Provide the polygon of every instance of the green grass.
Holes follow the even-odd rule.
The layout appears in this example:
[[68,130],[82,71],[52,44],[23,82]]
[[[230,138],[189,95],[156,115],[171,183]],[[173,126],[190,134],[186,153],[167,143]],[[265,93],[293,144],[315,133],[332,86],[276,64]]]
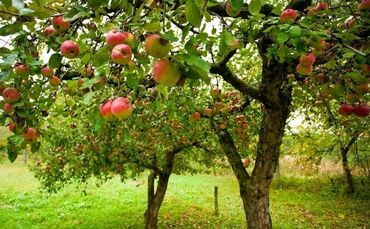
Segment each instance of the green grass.
[[[146,204],[146,194],[145,177],[140,181],[129,181],[125,183],[121,183],[118,178],[109,181],[99,188],[92,184],[88,184],[86,197],[80,189],[71,186],[67,187],[56,194],[46,195],[39,192],[38,183],[28,171],[26,166],[20,161],[13,164],[7,162],[0,165],[0,228],[125,228],[143,228],[143,215]],[[271,191],[271,209],[274,228],[370,228],[370,203],[367,193],[349,198],[333,188],[336,184],[329,184],[317,179],[291,178],[285,178],[280,181],[279,188],[274,187]],[[242,207],[238,192],[238,187],[233,176],[213,176],[209,175],[183,176],[173,175],[170,181],[169,189],[160,213],[160,228],[245,228]],[[215,185],[219,186],[219,197],[220,217],[213,216],[213,189]],[[361,188],[369,191],[370,184]]]

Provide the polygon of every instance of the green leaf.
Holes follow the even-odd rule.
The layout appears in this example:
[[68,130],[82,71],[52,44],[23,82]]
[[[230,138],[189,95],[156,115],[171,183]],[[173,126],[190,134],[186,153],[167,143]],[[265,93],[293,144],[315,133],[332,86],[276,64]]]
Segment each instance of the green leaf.
[[12,0],[12,6],[19,10],[23,9],[24,7],[24,1],[22,0]]
[[351,51],[348,52],[346,52],[343,56],[344,59],[352,59],[354,55],[355,56],[357,54]]
[[105,46],[99,50],[94,56],[93,61],[94,59],[94,65],[97,66],[102,66],[102,65],[110,60],[109,48],[106,46]]
[[159,32],[161,29],[161,23],[157,20],[155,20],[147,24],[145,24],[144,29],[149,32]]
[[85,12],[80,12],[74,15],[70,20],[73,21],[77,19],[82,17],[86,17],[90,15],[89,12],[83,11]]
[[230,46],[231,48],[234,44],[234,39],[233,35],[229,32],[225,30],[226,31],[223,31],[220,38],[219,51],[219,56],[222,57],[229,53],[230,51]]
[[0,55],[9,54],[11,52],[8,48],[2,47],[0,47]]
[[244,3],[243,4],[243,0],[231,0],[230,2],[232,6],[234,9],[238,9],[242,8]]
[[10,7],[12,4],[12,0],[1,0],[1,3],[3,3],[5,7]]
[[7,25],[6,25],[0,28],[0,36],[6,36],[17,33],[18,32],[22,30],[22,24],[20,23],[15,23]]
[[195,66],[201,70],[204,71],[205,74],[208,74],[210,70],[211,67],[209,63],[201,58],[201,57],[195,55],[191,55],[185,54],[184,57],[184,59],[189,66]]
[[161,34],[161,36],[164,40],[165,39],[169,41],[176,42],[179,40],[177,36],[172,32],[174,31],[170,31],[164,34]]
[[40,142],[34,142],[36,143],[32,143],[31,146],[31,152],[34,153],[38,151],[41,145]]
[[288,32],[291,37],[295,37],[296,39],[296,37],[300,37],[302,33],[302,29],[300,27],[296,26],[292,26],[288,31]]
[[127,142],[131,142],[132,141],[131,136],[129,130],[130,129],[125,128],[123,129],[123,133],[124,141]]
[[95,92],[93,91],[89,92],[88,93],[84,95],[84,98],[83,103],[86,104],[86,105],[90,103],[95,94]]
[[345,75],[345,76],[357,82],[366,82],[366,77],[359,72],[350,72]]
[[62,58],[62,56],[58,53],[54,53],[50,58],[48,64],[51,67],[55,68],[59,68],[61,64]]
[[6,56],[3,60],[2,64],[1,62],[0,64],[0,68],[4,68],[3,69],[12,67],[12,66],[17,58],[17,54],[16,53],[12,53],[8,55],[6,55]]
[[81,88],[82,89],[89,88],[95,84],[99,78],[93,78],[91,79],[85,80]]
[[262,5],[262,4],[261,0],[251,0],[251,1],[248,6],[248,8],[249,12],[253,15],[258,15],[261,9]]
[[279,43],[283,43],[289,39],[289,37],[287,33],[282,31],[283,32],[279,32],[277,35],[277,40]]
[[7,149],[9,150],[7,151],[8,155],[8,158],[10,162],[14,162],[16,159],[18,155],[18,153],[12,150]]
[[127,84],[130,88],[135,89],[139,86],[140,83],[138,78],[135,75],[131,74],[127,76],[127,81],[126,79]]
[[190,24],[194,27],[198,27],[201,25],[202,17],[200,10],[193,0],[188,0],[187,2],[186,0],[185,13],[186,17]]
[[167,101],[169,95],[168,88],[166,86],[158,84],[156,88],[159,93],[164,96],[164,97]]
[[28,15],[34,13],[35,11],[31,9],[27,8],[22,8],[24,9],[20,9],[19,13],[20,11],[20,15]]

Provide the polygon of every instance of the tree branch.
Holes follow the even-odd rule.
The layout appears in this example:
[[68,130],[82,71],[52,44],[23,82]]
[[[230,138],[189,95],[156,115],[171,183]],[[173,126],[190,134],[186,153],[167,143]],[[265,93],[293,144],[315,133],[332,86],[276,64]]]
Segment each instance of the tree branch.
[[220,144],[232,168],[234,173],[238,180],[239,181],[244,181],[251,178],[250,177],[250,176],[244,167],[234,141],[232,137],[226,129],[221,129],[218,124],[217,122],[213,121],[211,123],[219,139]]
[[242,80],[232,73],[231,69],[226,65],[227,61],[228,61],[226,57],[221,63],[212,64],[211,67],[210,71],[211,73],[220,75],[225,81],[229,83],[236,89],[242,93],[243,95],[252,97],[252,98],[257,100],[261,102],[264,100],[259,91],[255,88],[248,85]]
[[[226,4],[222,3],[217,5],[211,6],[208,7],[207,10],[221,17],[230,17],[226,12]],[[239,17],[244,19],[248,19],[251,15],[251,14],[248,9],[248,4],[244,4],[240,13],[238,16]],[[272,5],[266,4],[264,5],[263,5],[260,11],[260,13],[265,15],[267,16],[271,15],[274,8]]]

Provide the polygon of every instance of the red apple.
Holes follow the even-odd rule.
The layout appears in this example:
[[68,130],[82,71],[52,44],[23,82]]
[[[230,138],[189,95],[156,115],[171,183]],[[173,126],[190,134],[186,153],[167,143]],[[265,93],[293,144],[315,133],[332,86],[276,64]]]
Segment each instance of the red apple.
[[190,120],[193,121],[199,121],[201,118],[201,114],[199,112],[196,112],[192,113]]
[[304,65],[305,66],[310,66],[314,64],[316,59],[314,54],[310,53],[306,55],[302,55],[300,58],[300,64]]
[[49,77],[55,76],[54,75],[54,69],[48,66],[46,66],[42,68],[41,71],[42,76],[50,78]]
[[280,17],[280,21],[283,23],[292,23],[297,19],[298,15],[296,10],[292,9],[287,9],[283,11]]
[[119,97],[114,100],[111,105],[111,109],[112,115],[120,119],[127,119],[132,113],[133,109],[131,103],[128,99],[123,97]]
[[356,93],[357,92],[364,94],[370,91],[369,84],[367,83],[362,83],[355,86]]
[[214,89],[213,87],[210,93],[212,98],[216,99],[219,98],[220,94],[221,96],[221,89],[216,87]]
[[370,0],[362,0],[362,2],[358,4],[358,10],[361,11],[365,11],[370,10]]
[[31,143],[37,140],[37,130],[34,128],[28,128],[27,131],[24,132],[23,135],[24,138],[26,143]]
[[234,8],[232,4],[231,3],[227,3],[225,9],[226,7],[226,12],[228,16],[233,17],[235,17],[239,15],[241,11],[241,8]]
[[234,50],[238,48],[239,44],[239,43],[238,39],[234,38],[233,43],[233,45],[229,46],[230,50]]
[[210,117],[212,117],[213,113],[213,109],[209,108],[206,108],[204,111],[204,115]]
[[244,168],[250,167],[249,166],[251,162],[250,159],[242,159],[242,163]]
[[97,30],[97,25],[94,23],[92,22],[87,25],[88,30],[94,31]]
[[174,86],[179,81],[181,74],[175,64],[170,61],[166,59],[159,59],[154,62],[152,68],[153,79],[158,83],[162,84],[166,86]]
[[148,54],[154,57],[161,58],[167,56],[169,52],[171,49],[171,44],[166,40],[160,37],[160,35],[156,34],[151,34],[146,38],[144,46],[145,46],[145,49]]
[[111,55],[111,57],[114,63],[121,64],[127,64],[131,61],[132,57],[132,51],[130,47],[126,44],[117,44],[113,49]]
[[49,83],[50,85],[55,87],[59,85],[60,85],[61,81],[59,77],[55,76],[54,76],[49,79]]
[[302,64],[298,64],[296,68],[296,71],[301,75],[307,75],[311,74],[312,70],[313,70],[313,66],[312,65],[308,66],[306,66]]
[[317,50],[322,50],[326,49],[329,45],[325,40],[321,39],[318,40],[313,42],[311,42],[312,47],[316,49]]
[[70,22],[65,20],[63,16],[57,16],[52,19],[52,23],[53,25],[56,30],[61,32],[66,31],[68,30],[70,26]]
[[316,10],[319,11],[328,10],[329,7],[327,3],[323,2],[318,2],[316,6]]
[[358,104],[358,105],[354,107],[353,112],[356,116],[361,117],[365,117],[369,115],[370,111],[370,106],[365,103],[361,104]]
[[10,122],[8,126],[9,131],[14,132],[15,126],[14,122]]
[[314,7],[311,8],[310,7],[307,13],[308,16],[312,16],[316,14],[317,13],[317,9]]
[[19,91],[15,88],[6,88],[2,93],[2,95],[5,101],[11,103],[17,102],[20,98],[20,96]]
[[227,127],[228,126],[224,123],[221,123],[219,126],[220,129],[226,129]]
[[348,115],[352,113],[354,109],[354,107],[350,104],[346,103],[342,103],[344,104],[341,104],[338,110],[338,113],[342,115]]
[[125,39],[125,35],[121,32],[116,29],[109,31],[106,37],[106,42],[108,46],[108,47],[112,49],[114,47],[119,44],[123,44]]
[[109,120],[113,117],[111,109],[112,101],[110,98],[109,100],[108,100],[102,104],[100,106],[100,113],[103,118],[107,120]]
[[92,66],[86,66],[83,71],[83,76],[85,77],[89,77],[87,78],[94,76],[94,70]]
[[44,31],[44,35],[47,37],[57,34],[57,32],[53,26],[49,26],[45,28]]
[[76,58],[79,54],[79,47],[74,41],[70,40],[65,40],[60,47],[61,54],[65,57],[71,59],[72,59]]
[[123,43],[127,44],[132,47],[134,44],[134,37],[132,33],[130,32],[123,32]]
[[14,108],[13,108],[12,104],[8,103],[5,103],[3,106],[3,111],[4,109],[5,113],[9,115],[10,114],[14,112]]
[[85,79],[81,78],[77,81],[77,85],[80,87],[83,85],[84,81],[84,80]]
[[370,65],[364,64],[362,66],[361,64],[361,69],[363,73],[365,76],[369,75],[370,71]]
[[17,75],[22,76],[28,76],[29,74],[29,69],[27,65],[25,64],[19,63],[14,66],[14,71]]
[[324,73],[318,73],[315,77],[315,78],[318,82],[322,82],[321,83],[325,81],[326,77]]

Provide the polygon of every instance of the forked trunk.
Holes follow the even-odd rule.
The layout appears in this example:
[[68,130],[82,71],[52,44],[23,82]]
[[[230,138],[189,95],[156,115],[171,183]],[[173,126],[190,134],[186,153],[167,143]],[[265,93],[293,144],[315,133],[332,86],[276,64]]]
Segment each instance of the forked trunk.
[[289,113],[289,108],[291,101],[291,88],[287,83],[286,79],[288,66],[286,64],[274,63],[268,63],[268,61],[264,61],[263,72],[263,77],[261,87],[261,93],[264,110],[264,116],[262,121],[257,149],[255,166],[251,175],[247,173],[241,162],[241,158],[238,152],[234,142],[227,130],[221,130],[215,123],[213,126],[219,138],[220,143],[238,181],[240,190],[240,194],[242,199],[247,222],[248,229],[267,229],[272,228],[272,224],[269,207],[269,191],[271,182],[278,163],[283,134],[286,123]]
[[[176,153],[180,151],[178,150],[171,151],[166,154],[165,163],[164,169],[160,172],[152,171],[148,178],[148,201],[147,208],[145,214],[145,229],[158,229],[158,217],[159,211],[164,199],[167,190],[169,179],[173,169],[175,156]],[[154,187],[155,179],[158,174],[158,183],[156,188]]]
[[170,175],[159,175],[158,185],[157,186],[155,194],[151,202],[149,203],[148,201],[148,206],[146,212],[146,229],[157,229],[158,227],[158,216],[161,205],[163,202],[166,192]]

